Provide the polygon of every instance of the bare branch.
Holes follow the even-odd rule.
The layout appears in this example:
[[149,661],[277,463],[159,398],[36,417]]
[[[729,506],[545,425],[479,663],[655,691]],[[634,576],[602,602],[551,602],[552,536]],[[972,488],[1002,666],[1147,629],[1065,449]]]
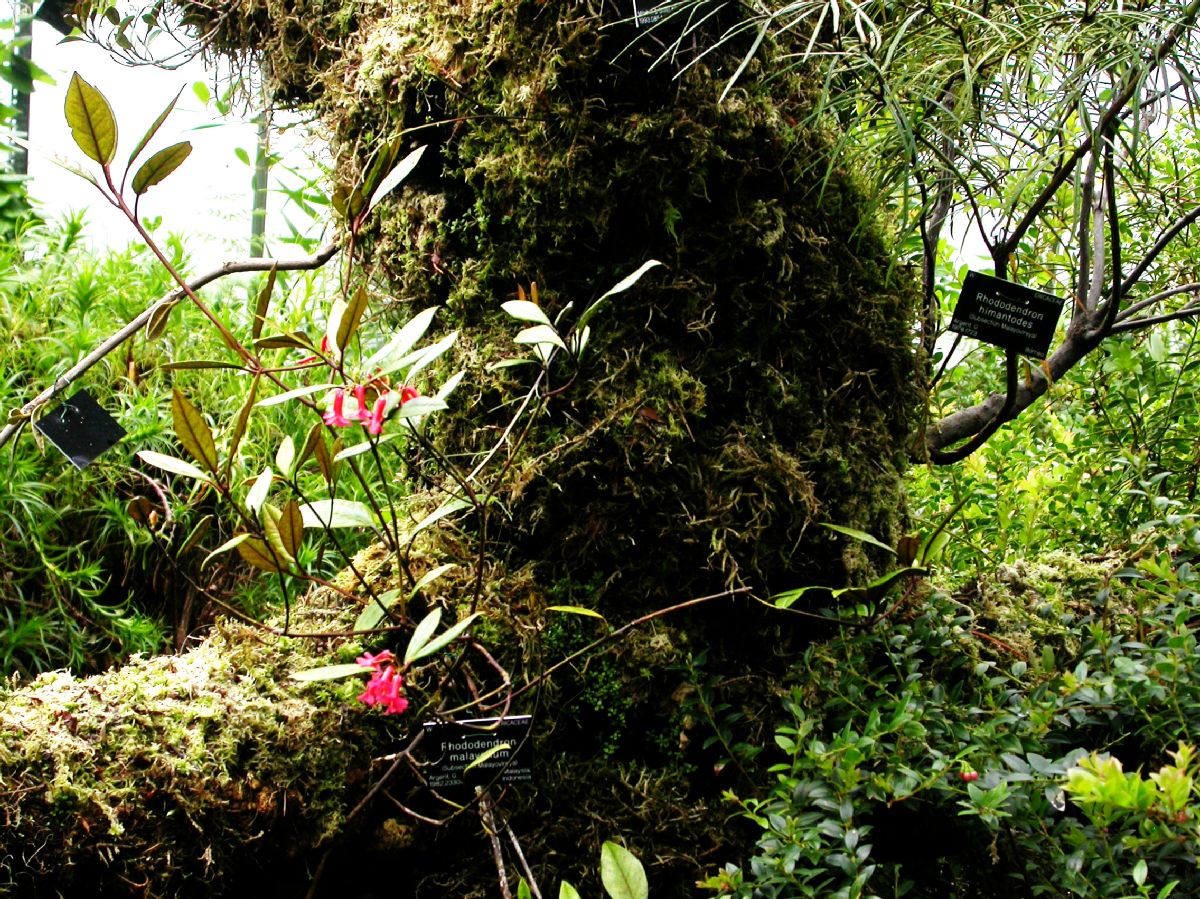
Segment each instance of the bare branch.
[[[9,413],[8,422],[0,431],[0,448],[8,443],[41,408],[62,393],[92,367],[141,330],[158,311],[180,301],[187,293],[182,287],[163,296],[123,327],[101,343],[45,390],[20,408]],[[327,263],[340,250],[340,241],[332,241],[312,256],[297,260],[254,259],[228,262],[188,282],[188,290],[195,291],[216,280],[235,274],[268,271],[272,268],[282,271],[298,271],[318,269]]]

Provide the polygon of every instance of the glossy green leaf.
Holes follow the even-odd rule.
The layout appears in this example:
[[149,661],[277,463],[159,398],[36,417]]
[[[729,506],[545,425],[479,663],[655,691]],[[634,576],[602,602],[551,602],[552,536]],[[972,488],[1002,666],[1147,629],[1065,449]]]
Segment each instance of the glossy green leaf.
[[236,535],[208,554],[201,565],[202,568],[206,567],[213,559],[219,555],[226,553],[234,549],[240,544],[251,538],[252,535],[248,533],[242,533]]
[[255,404],[258,386],[262,376],[260,372],[255,372],[245,399],[235,420],[234,427],[230,437],[227,453],[225,472],[226,481],[230,479],[234,460],[237,455],[237,451],[247,430],[250,416]]
[[160,114],[137,144],[128,159],[127,165],[131,166],[164,123],[173,110],[184,89],[181,85],[180,90]]
[[386,619],[388,610],[397,603],[403,593],[400,589],[393,589],[381,594],[376,599],[371,599],[355,621],[353,630],[358,631],[370,630],[380,625]]
[[821,526],[836,532],[880,548],[890,553],[895,554],[895,549],[882,542],[872,535],[866,532],[850,527],[828,523],[821,523]]
[[553,611],[592,617],[605,621],[604,616],[594,610],[583,607],[571,605],[555,605],[547,607],[547,611]]
[[290,348],[299,349],[311,352],[315,349],[307,334],[297,331],[292,333],[273,335],[253,341],[254,347],[258,349],[267,349]]
[[459,498],[451,498],[442,503],[434,512],[427,516],[419,522],[413,532],[414,536],[425,530],[447,516],[471,507],[471,503],[465,499]]
[[630,851],[615,843],[607,841],[602,845],[601,858],[601,882],[611,899],[648,899],[648,881],[642,864]]
[[340,451],[336,455],[334,460],[339,461],[360,455],[369,451],[374,447],[380,446],[403,436],[401,432],[394,432],[389,434],[384,435],[355,444]]
[[364,287],[360,286],[355,292],[347,306],[343,309],[339,318],[335,339],[331,344],[337,347],[339,354],[343,353],[358,328],[362,318],[368,307],[368,296]]
[[521,344],[548,344],[566,350],[566,345],[553,327],[549,325],[537,325],[521,331],[515,338],[515,342]]
[[[522,876],[518,883],[518,888],[517,899],[534,899],[528,883]],[[468,770],[474,765],[479,763],[480,758],[468,765],[464,770]],[[508,744],[502,744],[503,748],[510,748]],[[489,751],[497,751],[499,749]]]
[[327,499],[300,506],[304,527],[313,528],[374,527],[377,523],[370,507],[361,502],[338,499]]
[[560,884],[559,899],[581,899],[580,895],[574,887],[569,883],[564,881]]
[[181,545],[178,551],[178,555],[181,556],[194,549],[208,532],[215,520],[215,516],[210,514],[202,517],[188,535]]
[[502,304],[501,308],[510,316],[518,320],[533,322],[550,326],[551,322],[539,305],[527,300],[512,300]]
[[276,573],[281,571],[280,566],[267,543],[257,537],[250,536],[236,545],[237,550],[240,556],[248,563],[254,567],[269,573]]
[[335,385],[331,383],[321,383],[298,388],[260,400],[255,404],[259,407],[268,407],[284,403],[291,400],[334,389]]
[[174,172],[188,157],[193,149],[190,142],[184,141],[170,146],[153,154],[139,169],[132,182],[132,188],[135,194],[140,196]]
[[437,311],[437,307],[429,307],[418,313],[409,321],[364,363],[364,369],[369,372],[373,372],[377,369],[382,373],[389,373],[399,367],[399,363],[409,352],[428,330]]
[[76,72],[72,76],[67,92],[64,111],[66,119],[76,143],[86,156],[106,167],[114,158],[117,145],[117,124],[110,105],[104,95]]
[[212,432],[202,414],[176,387],[172,392],[172,413],[174,432],[181,445],[202,467],[213,473],[218,472],[218,459],[216,447]]
[[150,465],[170,473],[206,482],[211,483],[210,476],[190,463],[175,457],[153,451],[145,450],[137,452],[138,458]]
[[272,295],[277,279],[277,266],[272,265],[263,288],[258,293],[255,312],[251,333],[252,340],[257,340],[261,337],[261,333],[264,326]]
[[267,465],[255,480],[245,498],[245,507],[252,514],[257,516],[268,496],[273,482],[273,470]]
[[[455,640],[468,629],[475,619],[479,617],[479,613],[473,613],[455,624],[441,634],[430,639],[432,633],[440,620],[441,608],[435,608],[418,626],[405,653],[404,662],[408,664],[436,653]],[[427,626],[428,634],[422,631]]]
[[583,329],[609,298],[628,289],[636,284],[646,272],[662,263],[656,260],[648,260],[633,273],[622,280],[604,294],[594,303],[582,313],[574,329],[578,331]]
[[296,458],[296,454],[294,442],[290,436],[285,435],[281,442],[276,454],[275,459],[276,466],[280,471],[283,477],[288,478],[291,476]]
[[296,681],[305,682],[311,682],[341,679],[357,675],[367,675],[371,673],[371,668],[353,663],[347,663],[320,667],[292,673],[289,678]]
[[513,748],[511,743],[505,742],[493,745],[478,755],[468,764],[463,768],[464,772],[470,770],[475,767],[481,765],[500,752],[510,750]]
[[368,214],[383,199],[394,190],[412,173],[425,151],[426,147],[422,146],[411,152],[392,168],[385,178],[372,190],[366,192],[370,198],[367,209]]

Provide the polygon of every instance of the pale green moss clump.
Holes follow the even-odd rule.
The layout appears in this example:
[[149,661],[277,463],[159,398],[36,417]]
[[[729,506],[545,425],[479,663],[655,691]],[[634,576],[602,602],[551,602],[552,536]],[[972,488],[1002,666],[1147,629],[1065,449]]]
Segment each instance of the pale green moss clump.
[[380,735],[379,719],[353,700],[358,681],[303,687],[286,679],[287,672],[316,664],[312,641],[283,640],[228,623],[188,654],[137,660],[101,675],[79,679],[66,672],[51,672],[24,686],[11,685],[0,691],[0,800],[5,826],[0,832],[0,892],[6,884],[22,895],[84,895],[209,896],[263,876],[254,859],[277,866],[323,844],[339,832]]

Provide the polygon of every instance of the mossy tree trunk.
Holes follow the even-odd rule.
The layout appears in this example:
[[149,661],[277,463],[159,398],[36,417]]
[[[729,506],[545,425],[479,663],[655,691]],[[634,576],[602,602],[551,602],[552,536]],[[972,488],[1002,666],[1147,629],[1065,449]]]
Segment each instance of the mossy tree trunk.
[[[732,40],[713,53],[701,52],[728,23],[717,16],[673,53],[663,51],[673,23],[646,33],[630,20],[633,6],[598,0],[385,3],[331,0],[242,0],[236,3],[182,3],[220,51],[259,54],[277,103],[315,109],[329,130],[339,188],[351,190],[381,146],[399,137],[431,147],[408,183],[381,204],[358,244],[361,264],[389,285],[398,316],[437,303],[445,327],[461,329],[460,352],[470,376],[434,437],[448,457],[474,460],[504,427],[511,401],[530,386],[523,369],[488,370],[485,365],[516,355],[514,323],[498,307],[535,281],[543,308],[567,326],[602,291],[652,257],[664,263],[598,315],[583,365],[549,371],[550,400],[510,459],[490,542],[487,608],[495,650],[518,679],[588,642],[587,625],[546,623],[545,605],[566,603],[594,607],[615,624],[688,597],[736,587],[761,595],[805,584],[844,585],[874,570],[861,545],[815,526],[824,520],[894,539],[903,515],[900,477],[915,420],[913,289],[892,262],[881,224],[872,219],[854,175],[838,166],[835,137],[810,123],[812,83],[803,71],[786,73],[763,53],[725,100],[718,95],[748,47]],[[724,701],[746,714],[745,740],[768,742],[771,713],[792,649],[806,634],[745,602],[722,612],[649,628],[608,655],[551,681],[540,695],[541,782],[536,793],[516,793],[513,822],[529,839],[538,864],[577,881],[596,844],[622,830],[649,861],[656,899],[692,894],[699,873],[727,859],[726,810],[711,806],[738,766],[703,751],[705,711]],[[479,839],[472,827],[406,830],[403,865],[458,895],[488,895],[496,888],[463,864],[463,841]],[[350,727],[337,740],[359,739]]]

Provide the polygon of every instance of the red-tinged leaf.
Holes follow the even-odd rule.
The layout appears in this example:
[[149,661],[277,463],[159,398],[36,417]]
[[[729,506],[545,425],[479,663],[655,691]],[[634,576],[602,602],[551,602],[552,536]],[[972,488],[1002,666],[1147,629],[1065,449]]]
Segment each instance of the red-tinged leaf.
[[312,426],[298,455],[295,464],[296,469],[302,467],[307,460],[311,457],[316,450],[318,443],[323,442],[325,426],[322,422],[317,422]]
[[314,447],[314,454],[321,474],[326,484],[332,488],[335,477],[335,461],[326,441],[324,434],[319,438]]
[[136,159],[149,143],[173,110],[183,90],[182,86],[179,91],[157,118],[138,143],[132,152],[128,160],[128,165],[132,166]]
[[202,467],[215,474],[218,472],[218,458],[214,438],[208,425],[200,411],[177,389],[172,390],[172,414],[175,434],[181,445]]
[[159,183],[175,171],[188,157],[193,149],[190,142],[184,141],[170,146],[152,155],[139,169],[132,182],[132,188],[135,194],[142,195],[151,187]]
[[147,340],[155,340],[162,336],[169,321],[170,314],[177,303],[173,301],[160,302],[152,311],[145,327]]
[[270,550],[266,543],[260,539],[249,535],[245,540],[238,543],[236,548],[243,559],[254,567],[269,573],[277,573],[281,570]]
[[300,332],[293,332],[286,334],[274,335],[254,340],[253,346],[258,349],[290,348],[311,351],[315,349],[307,334]]
[[288,569],[295,566],[295,558],[288,550],[280,530],[280,524],[283,514],[281,510],[269,503],[263,503],[261,517],[264,534],[271,551],[280,565]]
[[87,156],[101,165],[107,166],[115,156],[117,141],[117,124],[110,105],[102,93],[75,72],[68,87],[64,110],[66,119],[76,143]]
[[293,499],[287,503],[282,510],[277,526],[281,542],[285,550],[293,559],[297,557],[303,536],[304,526],[303,517],[298,503]]
[[339,354],[343,353],[357,329],[368,306],[368,298],[365,288],[360,286],[342,312],[338,323],[335,344]]
[[226,473],[227,481],[231,475],[233,461],[236,456],[238,448],[247,430],[249,417],[255,404],[257,391],[261,377],[261,373],[256,372],[251,382],[247,396],[240,410],[231,435],[227,454]]
[[255,314],[252,326],[252,340],[258,341],[261,335],[277,276],[277,266],[273,265],[269,272],[266,283],[258,294]]
[[181,545],[178,551],[178,555],[181,556],[187,553],[198,545],[199,541],[205,536],[210,529],[216,518],[210,514],[204,516],[195,526]]

